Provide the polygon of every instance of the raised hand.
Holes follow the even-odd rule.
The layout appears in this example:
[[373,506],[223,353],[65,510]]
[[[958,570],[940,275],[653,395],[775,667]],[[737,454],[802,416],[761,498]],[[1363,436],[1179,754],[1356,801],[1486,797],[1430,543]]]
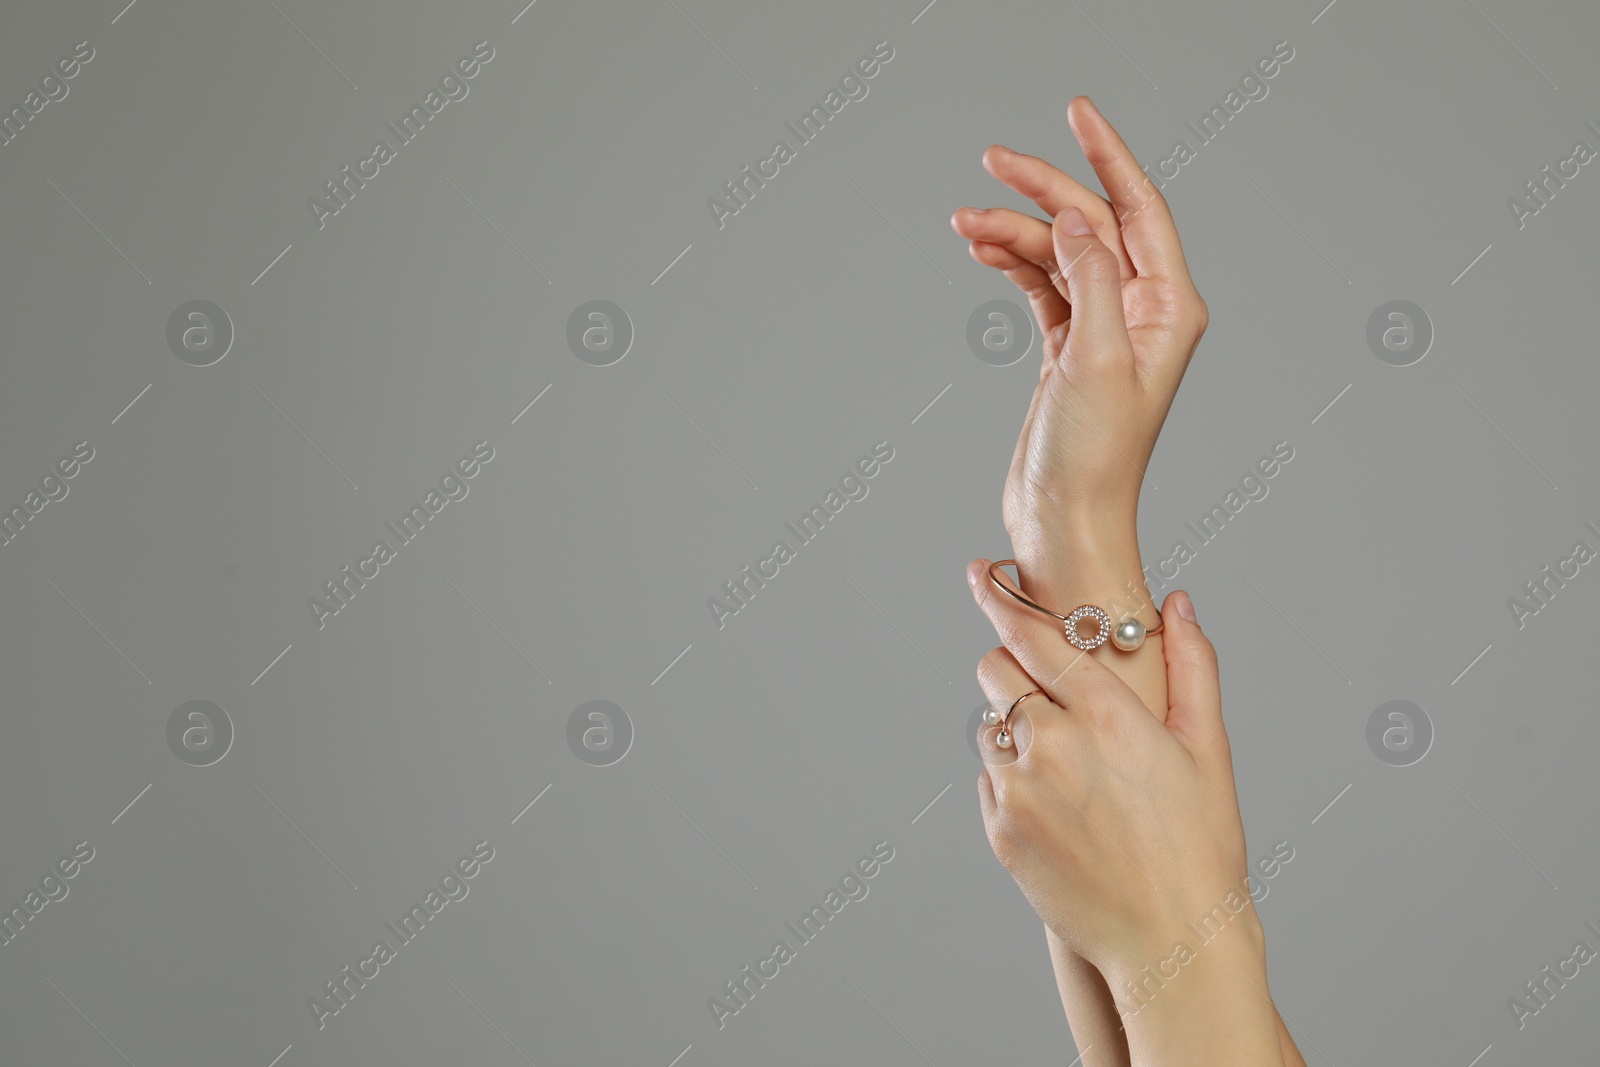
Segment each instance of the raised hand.
[[1002,271],[1027,296],[1044,341],[1040,378],[1018,440],[1003,494],[1003,516],[1014,545],[1024,589],[1036,595],[1077,594],[1080,584],[1070,576],[1101,566],[1116,573],[1115,593],[1130,579],[1141,587],[1135,538],[1138,498],[1150,455],[1187,365],[1208,323],[1208,309],[1192,282],[1168,205],[1116,132],[1085,96],[1068,106],[1068,122],[1107,194],[1099,196],[1044,160],[995,145],[983,155],[989,173],[1038,205],[1048,221],[1006,208],[960,208],[950,220],[977,260]]

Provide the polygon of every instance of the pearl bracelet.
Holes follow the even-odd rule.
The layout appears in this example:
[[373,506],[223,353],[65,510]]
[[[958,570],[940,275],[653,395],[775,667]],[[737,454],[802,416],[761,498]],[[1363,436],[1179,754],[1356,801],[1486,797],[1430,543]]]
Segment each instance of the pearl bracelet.
[[[1148,635],[1160,633],[1164,624],[1157,610],[1157,622],[1153,628],[1148,628],[1137,618],[1129,617],[1114,624],[1109,614],[1098,606],[1087,604],[1079,606],[1067,615],[1062,615],[1034,602],[1001,581],[997,572],[1003,566],[1017,564],[1015,559],[995,561],[989,568],[989,576],[995,586],[1027,606],[1062,621],[1066,638],[1074,646],[1084,651],[1092,650],[1109,641],[1119,650],[1130,651],[1138,649]],[[1086,620],[1092,620],[1098,627],[1093,637],[1084,637],[1079,631],[1079,625]]]

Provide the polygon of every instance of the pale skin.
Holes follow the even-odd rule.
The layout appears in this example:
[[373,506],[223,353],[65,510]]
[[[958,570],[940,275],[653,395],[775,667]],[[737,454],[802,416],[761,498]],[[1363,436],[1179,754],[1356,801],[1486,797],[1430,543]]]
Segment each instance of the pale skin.
[[[1182,928],[1245,884],[1246,859],[1211,645],[1194,621],[1187,595],[1175,591],[1161,608],[1166,629],[1130,653],[1105,645],[1083,654],[1066,642],[1060,624],[992,588],[984,558],[967,570],[975,596],[1003,642],[980,663],[979,682],[1001,711],[1029,689],[1043,688],[1012,715],[1015,745],[997,749],[991,727],[980,740],[987,761],[978,786],[990,842],[1042,918],[1065,1012],[1085,1067],[1130,1067],[1134,1064],[1266,1064],[1305,1067],[1267,986],[1264,933],[1249,899],[1224,932],[1180,966],[1168,961]],[[1208,320],[1207,306],[1192,282],[1168,205],[1109,123],[1085,96],[1068,106],[1068,122],[1105,192],[1103,197],[1043,160],[994,145],[982,157],[987,171],[1038,206],[1045,219],[1006,208],[957,210],[951,221],[977,261],[1002,271],[1027,296],[1044,344],[1041,371],[1005,483],[1002,509],[1024,595],[1063,614],[1085,602],[1154,625],[1156,613],[1144,579],[1136,533],[1138,500],[1155,441]],[[1180,975],[1144,999],[1128,989],[1148,966]]]

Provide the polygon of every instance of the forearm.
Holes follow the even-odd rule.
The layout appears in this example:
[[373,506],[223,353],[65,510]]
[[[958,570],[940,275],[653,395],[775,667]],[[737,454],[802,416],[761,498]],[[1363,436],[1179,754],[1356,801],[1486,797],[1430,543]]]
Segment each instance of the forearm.
[[[1098,530],[1053,531],[1050,535],[1020,531],[1013,541],[1022,588],[1029,597],[1064,614],[1083,602],[1101,606],[1118,622],[1127,614],[1152,627],[1157,619],[1157,602],[1148,591],[1133,523],[1101,515],[1104,526]],[[1047,936],[1062,1003],[1079,1050],[1090,1049],[1083,1059],[1084,1067],[1125,1067],[1129,1062],[1128,1042],[1114,1002],[1116,997],[1105,976],[1053,934]],[[1148,636],[1140,649],[1129,652],[1114,649],[1109,643],[1087,654],[1098,656],[1131,687],[1161,722],[1167,718],[1168,698],[1161,635]],[[1285,1024],[1269,1001],[1262,1001],[1269,1009],[1284,1067],[1306,1067]],[[1235,991],[1247,991],[1257,1000],[1267,991],[1263,947],[1260,980],[1251,979],[1261,992],[1235,982]]]
[[1290,1062],[1283,1046],[1283,1025],[1267,992],[1265,944],[1253,908],[1249,908],[1210,940],[1203,940],[1186,927],[1174,932],[1170,951],[1151,954],[1149,961],[1120,963],[1107,969],[1127,1038],[1130,1060],[1136,1064],[1159,1064],[1165,1067],[1283,1067]]
[[[1118,622],[1125,611],[1153,627],[1157,611],[1144,582],[1136,538],[1129,523],[1126,533],[1074,534],[1066,545],[1057,530],[1048,538],[1018,531],[1013,545],[1021,587],[1026,596],[1065,615],[1084,602],[1101,606]],[[1127,1043],[1111,992],[1100,972],[1046,927],[1047,940],[1063,1007],[1084,1067],[1129,1067]],[[1126,653],[1105,645],[1091,652],[1117,672],[1163,722],[1168,704],[1160,634],[1148,637],[1139,649]]]
[[1076,1047],[1080,1054],[1080,1067],[1130,1067],[1127,1044],[1113,998],[1100,972],[1046,927],[1046,937],[1062,1003]]
[[1307,1067],[1305,1060],[1298,1051],[1297,1047],[1288,1029],[1281,1016],[1274,1007],[1274,1011],[1278,1016],[1277,1027],[1278,1031],[1281,1055],[1285,1067]]

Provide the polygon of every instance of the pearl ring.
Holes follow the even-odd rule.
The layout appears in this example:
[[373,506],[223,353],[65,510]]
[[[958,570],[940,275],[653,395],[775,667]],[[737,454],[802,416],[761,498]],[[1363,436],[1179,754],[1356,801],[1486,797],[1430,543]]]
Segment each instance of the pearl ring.
[[988,726],[1001,725],[1003,729],[996,735],[995,742],[998,747],[1007,748],[1012,744],[1013,736],[1009,728],[1009,716],[1020,703],[1029,696],[1042,694],[1043,690],[1036,688],[1013,701],[1007,711],[1003,714],[992,706],[985,709],[983,717],[984,724]]

